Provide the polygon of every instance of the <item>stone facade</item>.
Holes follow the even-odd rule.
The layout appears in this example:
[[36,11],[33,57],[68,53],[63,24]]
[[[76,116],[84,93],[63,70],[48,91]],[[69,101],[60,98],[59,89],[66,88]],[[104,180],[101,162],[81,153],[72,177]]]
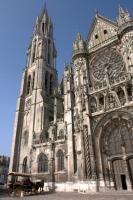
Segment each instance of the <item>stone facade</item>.
[[87,38],[84,42],[79,32],[73,44],[73,54],[71,64],[64,65],[64,74],[61,82],[58,86],[58,81],[56,67],[56,51],[53,36],[53,25],[46,8],[42,12],[41,16],[37,17],[32,39],[27,52],[27,64],[23,74],[20,93],[17,105],[14,129],[11,159],[10,164],[10,171],[17,171],[25,173],[31,173],[33,180],[38,179],[42,179],[50,185],[55,187],[57,191],[81,191],[85,192],[94,191],[99,191],[115,189],[119,190],[123,189],[132,190],[133,184],[133,85],[132,77],[133,75],[133,22],[129,13],[120,7],[117,22],[114,22],[96,13],[96,15]]
[[4,184],[7,183],[7,178],[9,167],[10,158],[6,156],[0,156],[0,183]]

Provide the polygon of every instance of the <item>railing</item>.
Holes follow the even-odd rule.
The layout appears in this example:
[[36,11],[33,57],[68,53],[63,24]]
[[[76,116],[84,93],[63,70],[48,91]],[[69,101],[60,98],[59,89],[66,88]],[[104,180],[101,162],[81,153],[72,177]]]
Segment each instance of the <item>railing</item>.
[[[131,80],[131,75],[129,74],[122,74],[122,75],[116,78],[114,78],[111,80],[111,84],[110,87],[112,87],[113,89],[113,87],[118,85],[119,84],[123,83],[124,82],[129,82],[127,81]],[[103,82],[96,86],[89,88],[89,94],[95,93],[95,92],[103,90],[107,88],[107,84],[105,80]]]
[[55,142],[55,143],[58,142],[65,142],[66,138],[65,136],[62,138],[58,136],[58,137],[53,139],[53,140],[50,138],[42,140],[35,140],[33,141],[33,145],[46,144],[52,142],[50,143]]

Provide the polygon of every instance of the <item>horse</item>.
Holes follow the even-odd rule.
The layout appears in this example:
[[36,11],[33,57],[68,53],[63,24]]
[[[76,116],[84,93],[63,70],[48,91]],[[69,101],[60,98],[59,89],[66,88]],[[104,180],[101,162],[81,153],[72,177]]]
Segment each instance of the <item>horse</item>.
[[43,179],[42,181],[36,182],[35,186],[35,190],[37,190],[38,192],[39,188],[41,192],[43,192],[44,182],[44,181]]

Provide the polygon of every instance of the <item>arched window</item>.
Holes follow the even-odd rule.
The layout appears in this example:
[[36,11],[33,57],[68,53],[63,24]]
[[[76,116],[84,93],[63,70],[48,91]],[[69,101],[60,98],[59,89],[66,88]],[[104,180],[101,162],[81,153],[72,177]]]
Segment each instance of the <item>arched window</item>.
[[31,75],[28,76],[27,89],[27,96],[30,92],[30,88],[31,82]]
[[48,172],[48,159],[46,155],[42,153],[38,156],[38,173]]
[[63,154],[62,150],[58,150],[57,155],[57,167],[58,171],[60,171],[64,170],[64,152]]
[[52,95],[52,83],[53,79],[52,75],[50,75],[50,95]]
[[64,130],[62,128],[59,132],[58,140],[59,138],[59,140],[64,139]]
[[44,21],[42,24],[42,31],[44,34]]
[[98,96],[99,100],[99,110],[103,110],[104,106],[104,98],[103,94],[99,94],[99,98]]
[[33,49],[32,62],[36,61],[35,60],[36,50],[36,44],[35,42]]
[[48,91],[48,72],[46,70],[45,79],[45,90],[47,94]]
[[29,137],[28,131],[25,131],[24,134],[23,139],[23,143],[25,146],[28,145],[28,135]]
[[50,64],[50,53],[51,47],[50,49],[51,43],[50,39],[49,41],[48,39],[48,56],[47,54],[48,58],[48,64]]
[[33,72],[32,83],[32,91],[34,88],[35,76],[35,72]]
[[127,87],[127,92],[129,101],[132,101],[132,93],[133,89],[132,88],[132,84],[128,84]]
[[52,130],[53,139],[56,141],[57,139],[57,132],[55,128]]
[[22,171],[23,173],[27,173],[28,172],[27,161],[27,156],[26,156],[23,161],[22,167]]

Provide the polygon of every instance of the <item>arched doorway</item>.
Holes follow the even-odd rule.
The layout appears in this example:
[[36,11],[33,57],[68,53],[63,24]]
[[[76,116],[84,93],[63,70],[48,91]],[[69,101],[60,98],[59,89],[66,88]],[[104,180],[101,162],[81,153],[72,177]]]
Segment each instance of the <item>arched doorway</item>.
[[[97,144],[96,151],[96,157],[98,165],[101,165],[98,173],[102,173],[105,184],[105,186],[110,187],[112,182],[113,182],[116,189],[119,190],[131,190],[131,189],[133,185],[133,118],[131,114],[120,111],[118,112],[113,112],[109,114],[108,114],[101,120],[96,128],[96,141],[99,146],[99,148]],[[100,151],[98,153],[98,147]]]
[[117,190],[122,190],[120,189],[124,190],[127,190],[127,182],[126,178],[127,178],[125,173],[125,169],[124,162],[122,159],[117,159],[113,161],[112,162],[112,163],[114,175],[115,186]]

